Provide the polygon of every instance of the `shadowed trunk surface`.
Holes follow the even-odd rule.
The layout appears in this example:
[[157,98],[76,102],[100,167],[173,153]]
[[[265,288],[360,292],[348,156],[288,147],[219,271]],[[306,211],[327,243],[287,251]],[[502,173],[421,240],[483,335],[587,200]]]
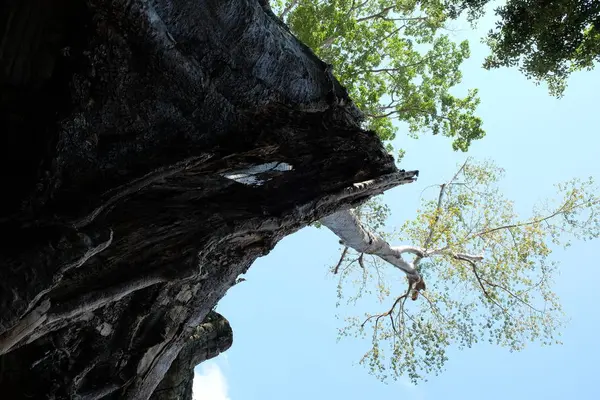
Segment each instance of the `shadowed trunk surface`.
[[[267,254],[281,238],[333,212],[359,204],[371,196],[412,179],[412,174],[399,172],[375,135],[360,128],[361,115],[326,65],[290,33],[259,0],[7,0],[0,7],[0,167],[3,191],[0,219],[0,393],[11,399],[191,399],[192,366],[229,348],[233,336],[226,320],[211,310],[239,275],[247,270],[256,258]],[[230,178],[255,167],[278,163],[288,168],[263,172],[254,185]]]
[[229,348],[232,344],[232,330],[227,320],[218,313],[211,311],[206,317],[204,322],[196,328],[189,340],[179,353],[177,357],[171,365],[167,373],[155,390],[151,398],[153,400],[168,400],[191,399],[194,374],[194,367],[204,361],[213,358]]

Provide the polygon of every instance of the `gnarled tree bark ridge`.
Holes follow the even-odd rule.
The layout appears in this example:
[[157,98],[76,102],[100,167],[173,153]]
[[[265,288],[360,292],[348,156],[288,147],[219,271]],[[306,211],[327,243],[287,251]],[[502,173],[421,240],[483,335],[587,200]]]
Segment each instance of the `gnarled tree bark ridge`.
[[[414,173],[398,170],[374,133],[360,129],[361,115],[326,65],[292,35],[261,0],[11,0],[0,5],[0,131],[0,171],[4,189],[0,219],[0,287],[0,392],[12,399],[143,399],[188,398],[192,365],[229,347],[232,335],[208,315],[217,302],[256,258],[267,254],[281,238],[325,216],[352,207],[389,188],[412,181]],[[250,184],[237,178],[245,174],[260,174]],[[208,343],[220,334],[222,340],[207,351]]]

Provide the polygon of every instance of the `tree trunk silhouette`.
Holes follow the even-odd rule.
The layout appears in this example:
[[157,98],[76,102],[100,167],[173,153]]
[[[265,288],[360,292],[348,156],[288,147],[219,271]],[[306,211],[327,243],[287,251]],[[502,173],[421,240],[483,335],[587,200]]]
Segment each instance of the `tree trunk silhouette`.
[[193,365],[231,346],[231,332],[225,319],[210,312],[219,300],[256,258],[267,254],[281,238],[325,216],[360,204],[371,196],[413,179],[415,173],[399,171],[374,133],[361,129],[361,114],[333,76],[331,68],[300,43],[272,13],[264,0],[7,0],[0,7],[0,167],[3,191],[0,219],[0,393],[10,399],[189,399]]

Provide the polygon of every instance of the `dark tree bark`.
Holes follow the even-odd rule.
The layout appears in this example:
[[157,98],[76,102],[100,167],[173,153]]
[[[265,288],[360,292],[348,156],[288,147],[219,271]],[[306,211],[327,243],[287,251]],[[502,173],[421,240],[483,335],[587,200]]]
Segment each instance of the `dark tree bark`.
[[[146,399],[189,398],[192,366],[231,345],[231,332],[209,311],[256,258],[267,254],[281,238],[326,215],[359,204],[371,196],[412,179],[413,174],[399,172],[375,135],[360,128],[361,114],[332,75],[331,69],[295,38],[260,0],[6,0],[0,7],[0,168],[3,188],[0,227],[0,393],[12,399]],[[262,185],[249,185],[227,178],[233,172],[278,161],[292,169],[262,174]]]
[[194,367],[204,361],[215,357],[229,348],[232,344],[232,330],[227,320],[219,314],[215,312],[210,312],[203,323],[197,327],[190,340],[185,345],[171,365],[167,373],[153,393],[150,400],[168,400],[191,399],[194,374]]

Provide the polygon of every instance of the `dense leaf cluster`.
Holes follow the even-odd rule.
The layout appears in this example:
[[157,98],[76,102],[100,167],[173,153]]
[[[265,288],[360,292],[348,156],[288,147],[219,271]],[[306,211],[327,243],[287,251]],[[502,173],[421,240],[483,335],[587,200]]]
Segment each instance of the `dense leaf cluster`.
[[[596,0],[510,0],[494,10],[498,18],[495,28],[489,32],[485,40],[491,50],[491,55],[486,58],[484,65],[486,69],[514,66],[518,66],[525,75],[538,83],[543,81],[547,83],[551,94],[561,97],[566,87],[566,80],[573,71],[592,69],[600,57],[600,3]],[[457,2],[450,0],[447,4],[451,16],[456,17],[466,10],[469,18],[473,21],[482,16],[489,0],[465,0]]]

